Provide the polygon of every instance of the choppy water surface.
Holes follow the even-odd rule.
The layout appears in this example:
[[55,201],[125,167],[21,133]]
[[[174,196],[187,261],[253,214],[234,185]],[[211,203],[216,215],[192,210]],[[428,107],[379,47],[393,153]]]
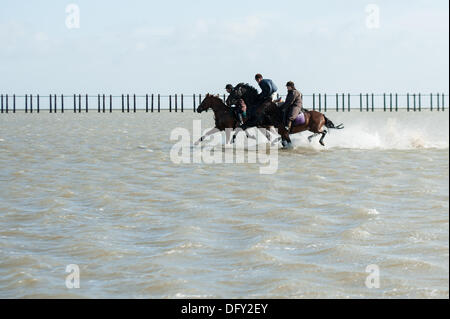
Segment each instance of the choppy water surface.
[[[319,148],[317,140],[310,146],[303,135],[295,137],[293,150],[279,152],[279,171],[272,175],[259,175],[259,164],[173,164],[170,159],[170,150],[176,141],[170,141],[170,131],[177,126],[192,130],[192,119],[202,119],[203,128],[213,125],[212,114],[163,114],[1,114],[0,119],[0,298],[39,297],[50,298],[81,297],[182,298],[186,297],[311,298],[381,297],[396,298],[449,298],[449,158],[448,113],[328,113],[336,124],[344,122],[347,130],[332,133],[327,139],[327,148]],[[65,285],[66,267],[69,263],[80,266],[81,289],[68,290]],[[380,271],[380,289],[368,289],[365,284],[367,265],[378,264]]]

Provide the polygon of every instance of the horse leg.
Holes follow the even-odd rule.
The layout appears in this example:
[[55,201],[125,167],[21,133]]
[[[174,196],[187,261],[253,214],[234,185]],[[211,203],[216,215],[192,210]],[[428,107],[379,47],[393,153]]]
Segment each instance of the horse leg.
[[325,146],[324,141],[323,143],[325,136],[326,136],[328,132],[327,130],[323,130],[321,139],[319,140],[321,141],[319,141],[322,146]]
[[[235,144],[235,139],[236,141],[237,136],[241,130],[242,131],[243,131],[242,128],[238,128],[235,132],[233,136],[232,141],[232,142],[230,143]],[[247,138],[251,138],[250,137],[247,131],[245,129],[244,133],[245,131]]]
[[231,129],[227,129],[225,130],[226,134],[226,145],[230,144],[232,130]]
[[279,128],[280,134],[282,138],[282,143],[284,148],[287,148],[287,146],[292,144],[289,133],[286,129],[287,128],[281,127],[283,128]]
[[258,128],[258,129],[261,133],[265,135],[266,138],[269,142],[270,144],[271,140],[271,137],[270,132],[267,128],[261,127],[262,128]]
[[196,142],[195,145],[197,145],[205,140],[205,138],[218,132],[220,131],[216,128],[214,128],[209,131]]
[[320,134],[318,133],[314,133],[314,134],[308,137],[309,142],[311,143],[313,138],[317,136],[318,135]]

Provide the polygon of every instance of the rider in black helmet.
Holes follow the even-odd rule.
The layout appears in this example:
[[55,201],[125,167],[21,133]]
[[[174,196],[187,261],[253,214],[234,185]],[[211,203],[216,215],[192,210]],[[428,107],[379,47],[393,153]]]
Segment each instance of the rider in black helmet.
[[[239,120],[239,125],[243,125],[246,109],[243,107],[241,101],[237,106],[233,108],[231,102],[231,95],[230,95],[229,96],[226,101],[226,105],[230,106],[233,110],[237,116]],[[231,93],[234,89],[233,85],[229,84],[227,84],[225,88],[228,94],[231,94]]]

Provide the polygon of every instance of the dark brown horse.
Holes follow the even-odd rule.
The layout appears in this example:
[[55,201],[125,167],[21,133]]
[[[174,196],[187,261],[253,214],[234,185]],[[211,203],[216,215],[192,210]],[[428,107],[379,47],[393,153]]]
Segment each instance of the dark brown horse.
[[[206,137],[221,131],[226,131],[226,139],[227,145],[230,141],[231,133],[239,127],[239,123],[233,110],[222,101],[222,99],[217,96],[207,94],[202,102],[197,109],[197,113],[201,113],[208,110],[208,109],[212,109],[214,113],[215,127],[209,131],[197,141],[197,144],[204,141]],[[266,138],[270,141],[269,127],[264,126],[260,128],[266,128]],[[236,135],[235,133],[232,141],[234,142]],[[251,137],[246,131],[247,137]]]

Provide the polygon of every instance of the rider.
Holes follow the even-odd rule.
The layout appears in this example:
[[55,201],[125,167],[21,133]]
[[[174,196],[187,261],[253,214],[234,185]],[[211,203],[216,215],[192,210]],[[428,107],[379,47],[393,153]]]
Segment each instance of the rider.
[[238,117],[240,126],[242,126],[244,121],[244,118],[246,118],[246,106],[243,100],[239,100],[238,104],[236,107],[232,107],[231,98],[231,94],[234,89],[233,85],[229,84],[227,84],[225,88],[225,89],[229,95],[226,101],[226,105],[230,106]]
[[262,91],[259,95],[260,100],[263,101],[268,98],[270,97],[273,101],[275,100],[277,96],[277,92],[278,88],[277,87],[273,81],[269,79],[264,79],[262,75],[260,74],[256,74],[255,77],[256,82],[258,83]]
[[290,132],[292,124],[303,111],[303,97],[301,93],[295,88],[295,83],[289,80],[286,85],[288,92],[285,102],[280,105],[284,115],[284,120],[286,124],[286,131]]

